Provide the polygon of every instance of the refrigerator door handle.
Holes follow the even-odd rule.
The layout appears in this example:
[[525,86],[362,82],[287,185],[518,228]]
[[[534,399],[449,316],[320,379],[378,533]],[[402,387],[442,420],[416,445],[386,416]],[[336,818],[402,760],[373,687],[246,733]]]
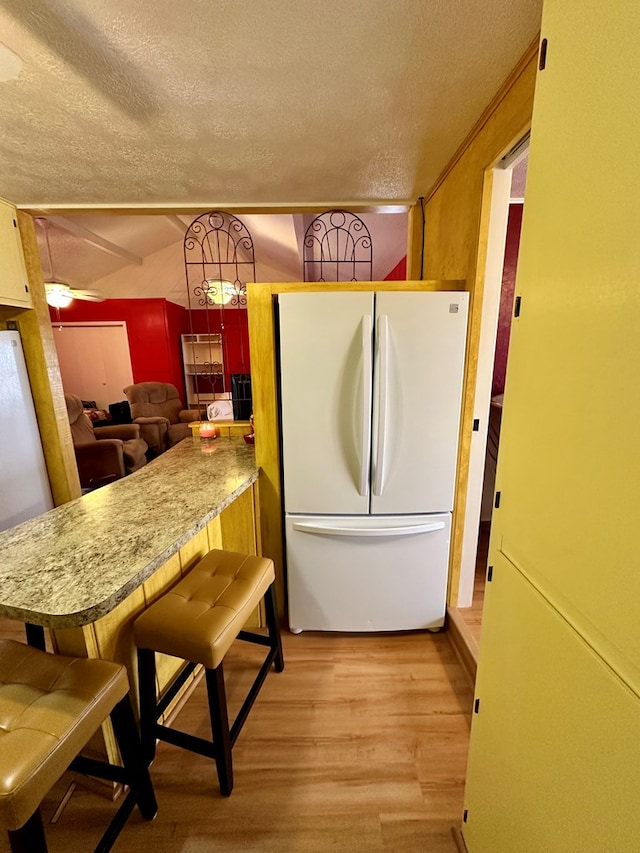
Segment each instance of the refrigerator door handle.
[[297,522],[293,523],[293,529],[305,533],[316,533],[331,536],[380,537],[402,536],[434,532],[445,528],[445,522],[439,521],[408,526],[367,528],[355,527],[337,527],[315,522]]
[[378,419],[377,424],[377,439],[373,493],[377,497],[383,493],[388,409],[388,384],[389,362],[389,331],[387,315],[380,315],[378,319],[378,329],[379,343],[378,347],[379,361],[379,374],[377,386]]
[[368,494],[369,476],[369,467],[371,436],[372,374],[372,354],[371,349],[372,327],[372,318],[370,314],[365,314],[362,319],[362,332],[363,370],[362,381],[363,385],[362,404],[361,451],[359,494],[364,497]]

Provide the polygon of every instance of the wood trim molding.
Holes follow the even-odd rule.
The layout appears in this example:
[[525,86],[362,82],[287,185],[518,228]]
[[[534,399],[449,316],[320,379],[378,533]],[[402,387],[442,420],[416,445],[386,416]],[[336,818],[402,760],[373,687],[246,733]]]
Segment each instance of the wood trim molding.
[[407,261],[406,278],[409,280],[419,280],[423,274],[422,263],[422,250],[425,237],[420,203],[418,202],[409,209],[408,220],[407,251]]
[[496,111],[523,72],[538,52],[540,35],[539,33],[527,49],[490,103],[483,112],[434,184],[425,195],[425,204],[432,198],[478,135],[482,129]]
[[447,637],[456,655],[472,686],[475,686],[479,649],[478,644],[462,617],[458,608],[454,607],[447,607]]
[[80,496],[81,492],[66,406],[46,297],[33,219],[23,212],[18,212],[18,224],[33,307],[16,314],[16,320],[21,336],[27,368],[54,504],[57,506]]
[[236,214],[301,214],[320,213],[337,208],[363,213],[406,213],[415,202],[411,200],[374,199],[366,201],[315,202],[309,203],[271,203],[259,204],[217,201],[183,204],[169,202],[153,204],[87,204],[65,205],[28,203],[16,205],[18,209],[34,216],[64,216],[82,213],[109,215],[198,215],[215,210],[223,210]]
[[468,849],[464,840],[461,830],[457,827],[452,827],[452,833],[454,841],[457,847],[458,853],[469,853]]

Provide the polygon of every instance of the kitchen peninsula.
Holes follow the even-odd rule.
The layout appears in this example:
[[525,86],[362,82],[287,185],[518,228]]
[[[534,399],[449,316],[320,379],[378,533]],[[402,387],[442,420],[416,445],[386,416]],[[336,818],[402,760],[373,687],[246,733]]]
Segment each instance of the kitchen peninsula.
[[[135,655],[131,623],[153,601],[183,575],[212,547],[260,554],[257,492],[259,471],[255,463],[254,450],[239,438],[221,438],[208,444],[189,437],[135,473],[0,534],[0,547],[3,557],[0,567],[0,615],[51,628],[53,648],[60,653],[117,660],[127,666],[131,684],[135,684]],[[167,658],[158,669],[161,687],[170,679],[180,662]],[[109,751],[110,735],[105,731]]]

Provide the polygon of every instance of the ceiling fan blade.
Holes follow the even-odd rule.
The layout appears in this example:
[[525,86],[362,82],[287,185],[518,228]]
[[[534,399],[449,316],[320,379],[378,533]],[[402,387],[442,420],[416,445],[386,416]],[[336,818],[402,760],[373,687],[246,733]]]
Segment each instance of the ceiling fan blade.
[[75,298],[81,300],[93,302],[100,302],[105,301],[105,297],[97,291],[91,290],[77,290],[71,289],[71,295]]
[[53,290],[69,292],[70,296],[72,288],[66,283],[62,281],[55,278],[51,278],[51,279],[44,282],[47,291]]
[[69,300],[75,299],[93,302],[100,302],[105,301],[105,297],[98,291],[85,289],[76,289],[65,283],[55,279],[45,282],[45,288],[48,293],[61,295]]

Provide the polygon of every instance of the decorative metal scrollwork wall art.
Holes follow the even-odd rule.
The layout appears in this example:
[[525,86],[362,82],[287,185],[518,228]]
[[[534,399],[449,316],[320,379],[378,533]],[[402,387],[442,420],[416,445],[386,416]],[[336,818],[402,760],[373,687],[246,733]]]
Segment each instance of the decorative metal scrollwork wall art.
[[192,222],[184,237],[184,254],[189,306],[194,302],[200,308],[215,305],[246,305],[246,285],[248,281],[255,282],[255,264],[253,240],[246,226],[236,217],[223,211],[213,211],[202,215]]
[[332,210],[319,215],[311,223],[304,234],[303,253],[304,280],[310,282],[337,281],[371,281],[373,273],[372,258],[372,242],[370,234],[364,222],[357,215],[345,210]]
[[[202,342],[194,343],[192,361],[198,374],[194,378],[198,409],[202,400],[208,402],[232,398],[234,417],[237,410],[251,409],[249,374],[246,367],[247,362],[241,335],[238,367],[242,372],[230,376],[231,388],[227,388],[228,341],[225,335],[224,313],[226,309],[243,307],[247,305],[246,284],[256,280],[254,245],[251,235],[240,219],[224,211],[211,211],[196,218],[189,227],[184,238],[184,256],[187,292],[187,305],[190,321],[190,327],[194,341],[204,335],[211,340],[208,357],[202,358]],[[248,387],[249,400],[237,399],[238,377],[246,377],[243,388]],[[194,311],[204,311],[204,321],[198,321],[199,336],[194,334]],[[222,352],[221,362],[215,355]],[[196,356],[196,346],[200,347]]]

